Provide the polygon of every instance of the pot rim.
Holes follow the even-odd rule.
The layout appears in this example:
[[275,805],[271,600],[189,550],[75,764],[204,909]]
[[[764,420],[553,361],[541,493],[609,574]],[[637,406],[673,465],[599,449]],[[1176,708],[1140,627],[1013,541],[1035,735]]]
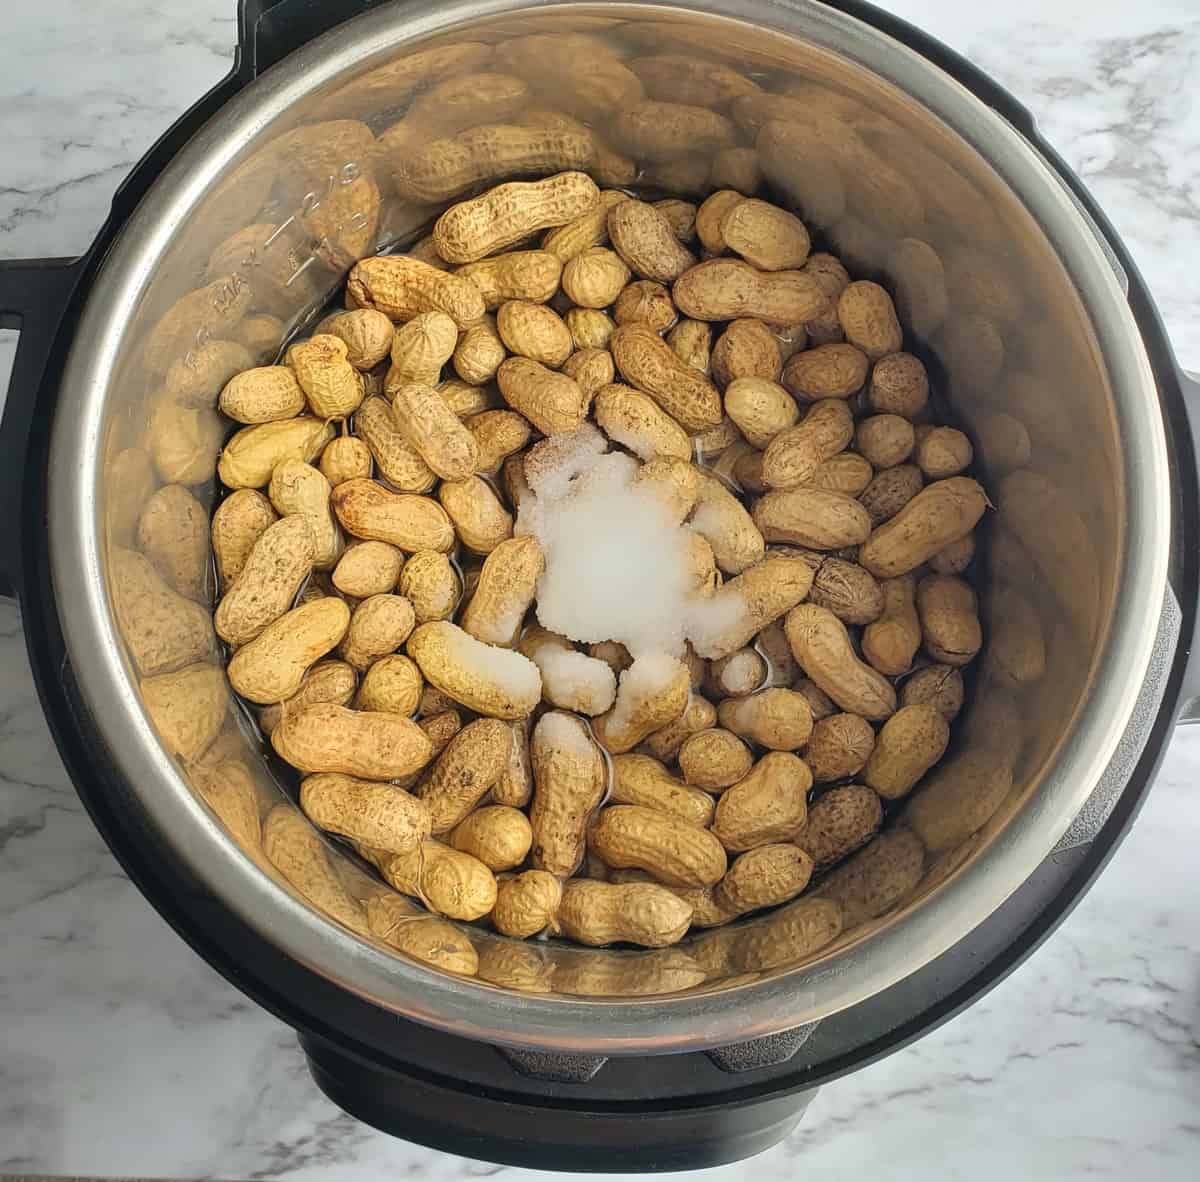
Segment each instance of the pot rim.
[[[461,0],[434,8],[405,0],[355,18],[289,56],[222,108],[160,176],[126,226],[95,281],[105,299],[88,298],[65,368],[55,420],[50,451],[51,470],[78,476],[51,482],[48,521],[52,576],[66,645],[81,693],[134,798],[192,874],[271,944],[340,987],[402,1017],[487,1043],[578,1053],[629,1054],[699,1050],[779,1032],[838,1012],[891,986],[965,937],[1013,893],[1051,851],[1100,780],[1131,718],[1151,659],[1167,578],[1173,516],[1166,440],[1153,373],[1124,292],[1088,222],[1050,167],[1017,131],[942,70],[881,31],[813,1],[706,0],[702,14],[683,5],[599,4],[573,0],[543,6],[514,0]],[[395,50],[481,17],[594,10],[648,21],[680,14],[742,21],[837,53],[914,97],[979,152],[1021,199],[1057,253],[1089,313],[1112,388],[1124,459],[1125,530],[1117,608],[1093,677],[1091,696],[1035,793],[985,851],[919,906],[866,939],[813,964],[726,991],[670,997],[607,1000],[501,992],[478,981],[441,974],[370,945],[316,913],[263,873],[214,820],[166,755],[138,697],[106,589],[98,489],[107,392],[125,329],[173,234],[256,132],[309,93],[350,71],[385,62]]]

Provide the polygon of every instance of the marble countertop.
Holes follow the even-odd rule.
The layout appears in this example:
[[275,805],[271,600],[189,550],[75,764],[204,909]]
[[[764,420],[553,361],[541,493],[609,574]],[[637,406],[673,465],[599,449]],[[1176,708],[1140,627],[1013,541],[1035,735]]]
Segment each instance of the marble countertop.
[[[337,1111],[314,1089],[291,1031],[246,1000],[189,951],[127,881],[86,817],[57,757],[28,672],[17,610],[0,603],[0,1172],[286,1179],[297,1182],[404,1176],[432,1179],[521,1174],[418,1148],[371,1131]],[[797,1133],[752,1164],[705,1172],[713,1178],[839,1176],[1065,1179],[1136,1174],[1163,1182],[1194,1180],[1200,1156],[1200,795],[1199,728],[1176,734],[1141,819],[1097,885],[1046,946],[974,1008],[915,1045],[820,1092]],[[1092,188],[1132,250],[1158,300],[1184,365],[1200,371],[1200,12],[1193,0],[1011,0],[992,6],[949,0],[884,0],[883,6],[929,29],[993,74],[1036,113],[1047,135]],[[0,54],[0,257],[64,255],[86,248],[118,183],[156,136],[227,69],[234,37],[234,0],[44,0],[7,7]],[[0,333],[0,390],[11,359],[12,334]]]

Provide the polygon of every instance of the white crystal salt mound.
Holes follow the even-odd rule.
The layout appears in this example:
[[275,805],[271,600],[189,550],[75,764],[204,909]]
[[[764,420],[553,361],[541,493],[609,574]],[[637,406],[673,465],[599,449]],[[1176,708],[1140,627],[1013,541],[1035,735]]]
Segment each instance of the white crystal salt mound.
[[683,667],[680,660],[660,651],[637,655],[632,665],[621,673],[615,706],[607,720],[607,730],[614,734],[620,734],[628,728],[632,714],[643,704],[659,696],[675,681]]
[[513,698],[523,701],[540,699],[542,690],[540,672],[535,664],[519,652],[481,642],[457,626],[449,623],[441,623],[440,628],[444,634],[447,657],[455,667],[472,672],[482,680],[500,687]]
[[595,746],[587,727],[572,714],[551,711],[541,717],[534,728],[532,736],[532,745],[543,750],[560,751],[579,757],[587,757],[594,752]]

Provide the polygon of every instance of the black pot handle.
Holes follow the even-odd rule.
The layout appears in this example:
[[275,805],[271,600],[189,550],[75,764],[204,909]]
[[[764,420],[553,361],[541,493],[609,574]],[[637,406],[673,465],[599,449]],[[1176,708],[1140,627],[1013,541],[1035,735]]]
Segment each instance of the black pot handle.
[[347,20],[381,5],[386,0],[239,0],[239,69],[247,80],[256,76],[301,46]]
[[[1180,699],[1182,709],[1178,720],[1181,724],[1200,723],[1200,610],[1198,610],[1195,628],[1192,636]],[[1193,375],[1180,370],[1180,386],[1191,436],[1196,468],[1200,473],[1200,375]],[[1200,543],[1194,536],[1185,540],[1185,545],[1194,551]],[[1200,588],[1192,587],[1192,595],[1200,594]]]

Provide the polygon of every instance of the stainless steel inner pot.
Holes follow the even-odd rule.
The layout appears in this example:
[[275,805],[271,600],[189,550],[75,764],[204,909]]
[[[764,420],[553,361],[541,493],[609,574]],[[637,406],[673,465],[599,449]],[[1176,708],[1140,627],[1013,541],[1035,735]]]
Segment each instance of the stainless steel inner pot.
[[[402,1016],[489,1043],[612,1054],[705,1048],[809,1023],[882,991],[965,937],[1010,895],[1058,843],[1099,782],[1134,714],[1164,604],[1172,515],[1164,427],[1149,365],[1115,271],[1077,205],[1020,134],[946,75],[878,30],[807,0],[708,0],[703,6],[566,3],[538,6],[508,0],[387,5],[321,38],[275,67],[219,112],[161,176],[122,233],[93,289],[67,365],[53,438],[50,532],[54,581],[70,657],[87,704],[139,803],[195,877],[271,943],[325,978]],[[930,359],[948,410],[982,444],[982,475],[991,495],[980,587],[988,634],[1039,627],[1047,649],[1046,674],[1036,680],[993,656],[983,660],[954,742],[1013,772],[1011,789],[995,799],[967,780],[920,838],[898,816],[854,864],[877,889],[871,905],[827,923],[808,900],[658,952],[592,951],[540,941],[522,945],[467,927],[492,982],[440,973],[331,918],[240,841],[196,789],[217,757],[241,761],[257,811],[290,799],[269,768],[259,736],[234,704],[214,750],[187,764],[164,749],[148,716],[125,636],[140,607],[113,569],[135,542],[139,511],[156,487],[178,481],[210,505],[222,432],[205,390],[181,404],[179,392],[213,340],[254,340],[266,357],[327,302],[356,258],[410,241],[439,211],[398,197],[378,137],[435,83],[484,69],[518,73],[532,86],[535,102],[586,121],[603,138],[629,89],[624,59],[678,52],[724,63],[815,113],[845,144],[825,159],[832,189],[820,190],[802,159],[770,178],[772,193],[792,206],[859,277],[878,277],[897,293],[909,341]],[[708,159],[641,161],[631,187],[705,195]],[[330,870],[360,900],[387,889],[334,844],[326,844]],[[1012,454],[981,429],[998,410],[1021,421],[1032,443],[1030,455]],[[1032,625],[1012,611],[1014,591],[1028,604]]]

